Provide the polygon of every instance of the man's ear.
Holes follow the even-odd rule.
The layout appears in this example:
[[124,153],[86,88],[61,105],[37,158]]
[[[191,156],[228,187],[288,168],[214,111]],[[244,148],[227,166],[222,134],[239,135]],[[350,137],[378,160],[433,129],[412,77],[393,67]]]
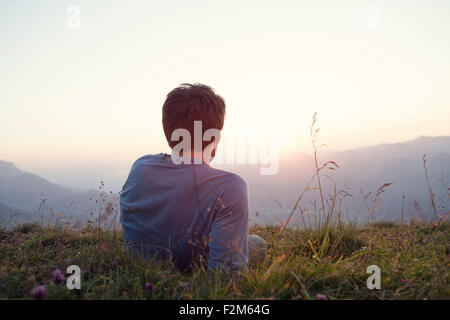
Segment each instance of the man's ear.
[[219,129],[218,134],[218,135],[214,137],[214,142],[216,146],[216,148],[221,139],[221,132]]
[[215,157],[218,144],[220,142],[221,136],[220,132],[219,131],[219,136],[216,138],[214,138],[214,142],[215,146],[211,153],[211,156],[214,158]]
[[203,141],[212,141],[211,143],[207,145],[203,151],[203,160],[208,163],[215,157],[217,146],[220,141],[221,137],[221,131],[217,129],[210,129],[206,130],[203,136]]

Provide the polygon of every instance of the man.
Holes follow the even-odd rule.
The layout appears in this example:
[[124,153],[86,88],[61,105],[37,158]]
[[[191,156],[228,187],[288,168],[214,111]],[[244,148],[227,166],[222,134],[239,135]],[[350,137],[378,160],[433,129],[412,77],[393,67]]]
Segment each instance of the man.
[[[172,155],[164,154],[147,155],[138,159],[133,165],[120,197],[121,219],[124,239],[128,248],[136,254],[171,259],[178,268],[186,269],[197,263],[207,262],[209,270],[221,268],[232,271],[244,269],[248,260],[248,190],[246,182],[238,175],[211,167],[209,163],[215,154],[215,149],[220,139],[220,131],[223,127],[225,115],[225,102],[211,87],[200,84],[184,84],[169,92],[162,109],[162,124],[169,145],[172,149]],[[204,141],[205,132],[214,134]],[[179,148],[180,144],[187,145],[191,148]],[[176,133],[183,133],[183,141],[180,142],[180,135]]]

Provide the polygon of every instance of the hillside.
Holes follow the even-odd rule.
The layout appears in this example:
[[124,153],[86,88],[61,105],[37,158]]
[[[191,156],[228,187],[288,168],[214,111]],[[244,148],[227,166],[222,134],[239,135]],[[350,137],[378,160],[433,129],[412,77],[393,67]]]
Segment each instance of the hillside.
[[38,222],[38,217],[33,217],[33,215],[28,212],[21,210],[12,208],[7,206],[0,202],[0,226],[4,228],[10,228],[18,224]]
[[[9,221],[8,225],[19,224],[27,222],[34,222],[39,220],[55,222],[57,219],[69,221],[73,224],[85,224],[87,220],[91,218],[107,205],[111,201],[117,204],[117,195],[108,194],[102,190],[102,187],[99,180],[101,188],[96,190],[85,190],[68,187],[56,184],[34,174],[20,170],[13,163],[0,160],[0,202],[6,208],[2,208],[1,217],[7,215]],[[0,217],[0,227],[5,227],[4,219]]]
[[78,193],[74,190],[69,188],[54,184],[34,174],[22,171],[16,167],[13,163],[2,161],[0,159],[0,201],[11,207],[24,210],[32,210],[38,207],[42,199],[47,198],[55,199],[69,196]]
[[[432,187],[437,198],[443,207],[450,207],[447,182],[450,171],[450,137],[420,137],[415,140],[392,144],[384,144],[336,152],[330,151],[318,152],[319,162],[334,161],[340,166],[335,171],[326,171],[336,183],[338,191],[344,191],[352,196],[347,197],[343,209],[351,220],[365,220],[368,213],[361,192],[375,194],[377,189],[385,183],[392,183],[383,195],[382,201],[379,205],[379,218],[386,220],[400,220],[402,209],[407,216],[413,215],[420,216],[424,219],[430,218],[428,211],[430,203],[423,165],[423,155],[427,156],[428,172]],[[312,156],[299,152],[287,158],[280,158],[278,174],[273,176],[260,176],[259,171],[259,166],[243,165],[227,165],[219,167],[236,172],[245,178],[249,184],[250,200],[254,212],[259,212],[259,217],[252,216],[253,221],[276,223],[283,219],[293,206],[298,196],[306,185],[314,171]],[[307,193],[304,198],[305,211],[312,208],[311,204],[314,200],[313,193]],[[328,180],[325,186],[327,194],[332,192],[332,185]],[[374,200],[369,198],[369,202]]]
[[[198,267],[191,273],[182,273],[174,269],[168,261],[159,262],[138,260],[124,254],[122,237],[120,233],[88,228],[78,232],[53,228],[46,229],[34,226],[23,226],[12,231],[0,233],[0,299],[33,299],[30,290],[39,285],[45,286],[45,295],[50,299],[450,299],[449,274],[449,225],[416,225],[413,221],[406,225],[395,225],[391,223],[379,223],[362,228],[346,227],[338,232],[343,236],[333,255],[318,260],[311,248],[318,245],[318,233],[312,230],[292,230],[277,236],[278,227],[252,228],[249,233],[262,235],[268,242],[268,254],[263,264],[250,266],[248,274],[235,281],[208,276],[202,267]],[[82,269],[82,287],[80,291],[67,289],[64,282],[56,283],[60,279],[51,274],[58,268],[63,272],[74,263]],[[366,284],[368,276],[366,269],[370,264],[381,267],[381,290],[368,290]]]

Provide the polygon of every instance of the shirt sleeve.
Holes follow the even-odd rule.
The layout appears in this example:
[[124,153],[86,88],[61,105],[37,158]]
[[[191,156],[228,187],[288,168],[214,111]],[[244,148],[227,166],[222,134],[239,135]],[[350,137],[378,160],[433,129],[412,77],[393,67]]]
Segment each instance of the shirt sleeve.
[[209,255],[208,266],[210,271],[215,271],[218,267],[233,272],[241,269],[245,269],[248,259],[248,219],[249,209],[248,190],[247,183],[241,178],[237,176],[236,182],[225,191],[223,197],[218,200],[219,210],[213,221],[209,234]]

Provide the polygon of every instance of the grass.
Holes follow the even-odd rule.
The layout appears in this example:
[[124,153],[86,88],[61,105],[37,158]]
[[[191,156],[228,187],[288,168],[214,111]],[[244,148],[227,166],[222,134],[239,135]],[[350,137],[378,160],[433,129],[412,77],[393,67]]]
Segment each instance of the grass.
[[[79,231],[51,227],[45,228],[34,225],[25,225],[8,232],[2,231],[0,235],[0,299],[32,299],[30,291],[40,284],[46,288],[49,299],[316,299],[318,293],[324,295],[329,299],[450,299],[448,280],[449,250],[446,246],[449,242],[449,225],[378,223],[359,228],[347,226],[337,233],[330,232],[330,238],[338,235],[341,239],[337,247],[331,248],[332,240],[324,252],[334,252],[319,259],[312,248],[320,242],[321,231],[313,229],[303,230],[286,229],[280,237],[278,227],[253,227],[250,232],[268,239],[268,252],[265,262],[250,267],[248,272],[237,279],[227,279],[209,276],[205,270],[199,266],[189,273],[183,273],[175,269],[169,261],[145,261],[129,256],[124,252],[123,241],[120,232],[91,228],[86,228]],[[68,290],[65,283],[57,284],[52,280],[52,271],[59,268],[64,273],[68,265],[77,264],[82,270],[82,290]],[[368,290],[366,284],[368,266],[374,264],[381,268],[381,290]],[[147,282],[152,284],[150,290],[144,288]]]

